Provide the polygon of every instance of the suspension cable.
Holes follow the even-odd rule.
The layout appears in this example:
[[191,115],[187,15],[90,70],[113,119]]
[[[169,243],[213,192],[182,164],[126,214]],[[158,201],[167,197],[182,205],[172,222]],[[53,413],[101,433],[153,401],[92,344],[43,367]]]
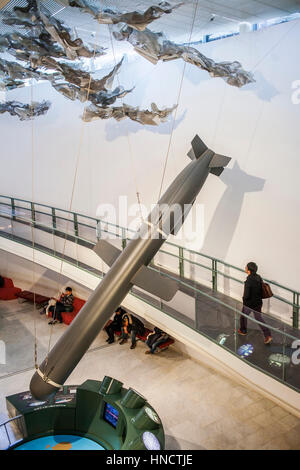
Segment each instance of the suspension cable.
[[[131,143],[129,135],[128,127],[128,123],[126,121],[125,123],[126,129],[126,133],[128,145],[129,154],[131,167],[132,169],[132,176],[136,194],[137,203],[138,203],[141,220],[142,222],[144,219],[141,206],[141,200],[140,193],[138,189],[137,179],[136,172],[135,164],[133,155]],[[113,42],[112,34],[110,26],[108,25],[110,37],[112,52],[113,54],[115,67],[117,64],[115,50]],[[123,110],[124,113],[124,101],[122,96],[121,99]],[[117,79],[119,88],[121,87],[120,83],[119,78],[117,73]]]
[[[181,95],[183,84],[184,77],[187,63],[184,61],[183,71],[182,74],[179,89],[176,103],[177,105],[175,109],[174,116],[172,123],[172,126],[166,155],[164,164],[162,177],[159,192],[158,200],[160,199],[162,191],[168,160],[171,146],[174,129],[177,115],[178,107]],[[197,0],[195,6],[191,28],[188,42],[190,43],[193,32],[199,0]]]
[[[59,275],[59,279],[62,279],[62,271],[65,255],[67,237],[68,233],[68,229],[70,221],[70,216],[72,208],[76,184],[77,180],[78,170],[81,154],[82,145],[85,126],[85,120],[84,118],[86,114],[87,104],[85,104],[83,114],[80,132],[78,148],[77,154],[75,162],[75,168],[72,186],[70,203],[69,206],[69,212],[66,226],[66,230],[64,239],[63,250],[60,265]],[[51,325],[48,345],[44,371],[46,371],[51,344],[51,341],[53,329],[53,322]],[[92,73],[90,73],[86,96],[86,102],[88,102],[90,93],[92,77]],[[93,52],[92,61],[96,60],[95,59],[97,47],[97,38],[94,44],[94,48]],[[96,39],[99,35],[100,29],[100,23],[98,23],[98,27],[96,35]],[[58,279],[58,292],[60,292],[60,288],[62,284]],[[56,313],[56,307],[54,307],[53,317]],[[55,232],[53,237],[55,241]],[[101,6],[101,0],[100,2],[100,8]],[[78,235],[75,233],[75,237]],[[78,251],[77,256],[78,258]]]

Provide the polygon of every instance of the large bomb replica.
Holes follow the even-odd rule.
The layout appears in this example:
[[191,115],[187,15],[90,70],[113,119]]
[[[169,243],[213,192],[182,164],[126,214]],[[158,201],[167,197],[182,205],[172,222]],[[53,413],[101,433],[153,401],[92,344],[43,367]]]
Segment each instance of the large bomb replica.
[[176,234],[181,227],[187,214],[210,173],[219,176],[231,158],[215,153],[206,146],[197,134],[192,141],[192,148],[188,154],[192,161],[182,170],[169,187],[123,251],[119,250],[106,240],[99,240],[94,250],[110,268],[81,310],[63,335],[57,342],[46,358],[33,375],[30,385],[31,394],[37,399],[43,400],[58,390],[64,383],[115,310],[120,304],[134,285],[166,301],[171,300],[178,288],[177,282],[161,275],[147,266],[170,234]]

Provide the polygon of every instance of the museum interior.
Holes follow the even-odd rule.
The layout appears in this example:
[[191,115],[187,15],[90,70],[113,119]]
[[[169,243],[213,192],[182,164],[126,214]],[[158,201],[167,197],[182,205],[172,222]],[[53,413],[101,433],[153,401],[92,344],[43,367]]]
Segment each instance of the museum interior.
[[299,170],[300,66],[298,55],[300,36],[300,0],[71,0],[0,0],[0,121],[1,143],[0,202],[0,450],[177,450],[300,450],[300,218]]

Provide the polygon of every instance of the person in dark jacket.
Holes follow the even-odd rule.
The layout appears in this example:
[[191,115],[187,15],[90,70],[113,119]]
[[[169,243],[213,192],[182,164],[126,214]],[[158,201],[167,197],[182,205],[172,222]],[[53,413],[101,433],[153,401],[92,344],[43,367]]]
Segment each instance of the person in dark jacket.
[[125,313],[122,317],[122,327],[121,329],[122,333],[119,344],[121,345],[127,342],[129,334],[130,334],[131,338],[131,344],[130,349],[134,349],[136,346],[136,335],[138,334],[142,336],[143,336],[145,332],[145,328],[143,324],[139,319],[132,315],[128,313]]
[[124,310],[120,305],[115,312],[115,314],[113,320],[109,325],[104,328],[107,334],[108,334],[108,338],[106,341],[110,344],[114,342],[114,336],[116,331],[121,331],[122,325],[122,317],[126,312],[125,308]]
[[65,293],[61,294],[59,301],[57,301],[55,306],[50,306],[49,310],[52,314],[52,321],[49,321],[48,324],[56,324],[58,320],[61,324],[63,322],[61,313],[64,312],[72,312],[74,308],[73,306],[74,298],[71,287],[67,287],[65,290]]
[[145,354],[154,354],[158,346],[163,343],[166,342],[169,337],[167,333],[156,327],[155,326],[154,331],[154,332],[148,335],[146,342],[146,344],[149,348],[150,349],[145,352]]
[[243,335],[247,335],[247,317],[253,311],[255,319],[264,324],[259,324],[260,327],[264,335],[264,343],[269,344],[272,340],[271,332],[267,326],[264,326],[265,322],[261,314],[262,304],[263,306],[262,297],[262,279],[257,273],[258,266],[253,262],[249,262],[246,267],[245,270],[248,276],[245,282],[244,288],[243,301],[243,307],[242,311],[246,316],[240,316],[240,325],[239,334]]

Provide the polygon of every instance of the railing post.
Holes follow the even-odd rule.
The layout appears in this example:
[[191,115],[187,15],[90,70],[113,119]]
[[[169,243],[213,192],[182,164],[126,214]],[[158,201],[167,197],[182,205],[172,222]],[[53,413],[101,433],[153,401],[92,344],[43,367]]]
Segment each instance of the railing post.
[[122,229],[122,248],[123,250],[126,248],[127,242],[126,235],[126,231],[123,227]]
[[97,223],[96,228],[96,234],[97,240],[98,242],[101,238],[101,222],[102,221],[98,220],[95,222]]
[[52,214],[52,224],[54,231],[56,228],[56,215],[55,208],[51,208]]
[[11,208],[12,216],[12,220],[16,220],[15,213],[15,202],[14,198],[11,198]]
[[293,295],[293,328],[299,328],[299,311],[300,307],[299,302],[299,293],[294,292]]
[[5,423],[4,426],[6,433],[8,441],[9,448],[11,446],[11,442],[9,434],[7,430],[7,426],[6,428],[7,423]]
[[180,277],[184,277],[184,249],[181,247],[179,247],[179,273]]
[[78,223],[77,214],[75,213],[73,213],[73,217],[74,227],[75,236],[78,237]]
[[34,203],[32,202],[30,203],[31,207],[31,213],[32,225],[34,228],[36,219],[35,210]]
[[213,291],[217,291],[218,286],[217,285],[217,260],[213,259],[212,260],[212,285]]

